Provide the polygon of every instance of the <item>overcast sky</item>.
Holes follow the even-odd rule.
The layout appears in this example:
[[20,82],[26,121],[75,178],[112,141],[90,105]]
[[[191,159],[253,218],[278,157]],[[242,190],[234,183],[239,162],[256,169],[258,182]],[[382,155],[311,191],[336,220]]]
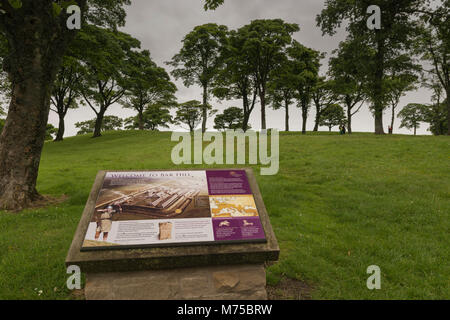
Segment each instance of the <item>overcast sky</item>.
[[[331,53],[346,36],[345,31],[339,32],[335,37],[323,36],[320,30],[316,25],[315,19],[324,6],[324,0],[226,0],[224,5],[220,7],[215,11],[203,11],[203,0],[133,0],[131,6],[127,7],[127,24],[121,31],[127,32],[142,42],[142,49],[150,50],[153,60],[170,71],[165,62],[170,60],[180,49],[182,38],[196,26],[207,23],[214,23],[226,25],[231,29],[236,29],[255,19],[261,19],[280,18],[290,23],[298,23],[301,29],[298,33],[294,34],[294,38],[304,45],[327,53],[328,58]],[[86,107],[75,110],[70,110],[66,119],[66,136],[74,136],[78,130],[74,127],[75,122],[93,119],[95,115],[92,110]],[[363,132],[374,132],[374,120],[366,105],[353,119],[353,130]],[[201,89],[195,86],[186,89],[181,81],[174,81],[178,88],[177,97],[179,102],[196,99],[201,101]],[[420,89],[405,95],[400,104],[400,108],[411,102],[424,103],[430,103],[430,93],[426,90]],[[284,131],[284,110],[275,111],[267,107],[267,124],[269,128],[277,128]],[[293,105],[291,109],[291,130],[299,131],[301,127],[301,117],[300,110]],[[132,110],[124,109],[119,105],[114,105],[108,110],[107,115],[116,115],[123,118],[135,115]],[[241,106],[241,101],[225,101],[221,102],[214,100],[211,104],[217,109],[222,110],[231,106]],[[250,121],[253,128],[260,129],[260,109],[256,106]],[[314,123],[314,111],[311,110],[308,122],[308,130],[312,130]],[[398,128],[400,122],[397,118],[395,128],[397,133],[411,134],[408,130]],[[49,121],[57,127],[58,119],[55,113],[51,112]],[[389,110],[386,110],[384,121],[385,131],[390,121]],[[428,134],[428,125],[424,124],[418,132],[422,134]],[[208,128],[213,128],[213,118],[208,121]],[[326,60],[321,73],[327,72]]]

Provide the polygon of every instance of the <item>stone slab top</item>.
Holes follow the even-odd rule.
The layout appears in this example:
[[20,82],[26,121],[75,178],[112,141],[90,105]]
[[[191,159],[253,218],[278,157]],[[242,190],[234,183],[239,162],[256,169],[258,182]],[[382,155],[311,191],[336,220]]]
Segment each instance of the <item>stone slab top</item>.
[[[253,170],[249,168],[232,168],[231,170],[244,170],[245,169],[265,233],[267,242],[194,245],[158,247],[131,249],[88,251],[81,251],[85,235],[93,214],[98,196],[102,187],[106,173],[111,171],[100,171],[97,176],[71,245],[65,262],[66,266],[73,265],[78,265],[83,273],[121,272],[181,268],[221,265],[240,264],[254,264],[278,261],[280,249],[269,219]],[[160,171],[179,171],[183,170],[202,171],[208,169],[189,169],[167,170]],[[215,170],[230,170],[228,169],[213,169]],[[153,169],[150,171],[159,171]]]

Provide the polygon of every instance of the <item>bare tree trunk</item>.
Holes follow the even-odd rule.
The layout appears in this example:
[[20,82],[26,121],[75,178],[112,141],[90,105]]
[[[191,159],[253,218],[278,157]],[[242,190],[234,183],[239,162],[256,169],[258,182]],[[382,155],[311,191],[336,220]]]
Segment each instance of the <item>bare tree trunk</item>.
[[374,30],[377,34],[377,50],[375,59],[376,65],[374,86],[373,97],[373,102],[375,121],[375,133],[380,135],[385,134],[383,126],[383,112],[384,108],[383,101],[383,87],[384,65],[384,40],[380,38],[380,30]]
[[286,111],[285,116],[285,128],[286,132],[289,132],[290,131],[289,122],[289,101],[285,101],[285,107]]
[[347,124],[348,134],[352,134],[352,114],[351,110],[352,108],[348,106],[347,107],[347,122],[348,122]]
[[266,104],[265,89],[263,88],[260,93],[261,107],[261,122],[262,130],[264,130],[267,128],[266,123]]
[[63,141],[63,139],[65,131],[65,114],[59,113],[58,112],[59,117],[59,121],[58,130],[56,137],[54,140],[55,142],[62,141]]
[[[50,107],[50,99],[54,80],[61,64],[64,53],[68,45],[77,32],[66,29],[66,17],[65,13],[56,18],[52,17],[51,3],[43,0],[32,1],[22,1],[22,7],[17,10],[13,9],[9,3],[2,1],[2,12],[0,22],[3,33],[7,40],[10,54],[4,62],[4,69],[9,75],[12,85],[12,95],[8,114],[5,125],[0,137],[0,209],[15,210],[21,210],[29,206],[34,201],[41,198],[36,189],[36,185],[42,149],[44,144],[46,129]],[[79,0],[78,4],[84,13],[86,6],[86,0]]]
[[203,100],[202,119],[202,132],[205,133],[207,128],[207,123],[208,111],[207,106],[208,108],[208,88],[206,84],[204,84],[203,87]]
[[140,131],[144,130],[144,122],[143,109],[140,109],[138,113],[138,127]]
[[47,83],[33,79],[27,79],[20,84],[13,85],[13,91],[7,119],[0,138],[0,209],[19,210],[25,208],[40,197],[36,189],[36,182],[45,135],[50,105],[50,91],[51,83]]
[[448,89],[446,90],[447,100],[447,131],[447,135],[450,135],[450,90]]
[[306,134],[306,130],[307,120],[308,113],[307,106],[302,106],[302,134]]
[[392,111],[391,126],[391,130],[390,134],[393,134],[395,119],[395,108],[396,107],[392,106]]
[[321,107],[316,105],[316,110],[315,125],[313,130],[314,132],[318,132],[320,120],[321,112]]
[[106,110],[102,110],[104,109],[102,107],[101,110],[97,115],[94,131],[93,138],[97,138],[102,136],[101,133],[101,132],[103,125],[104,113],[105,115]]

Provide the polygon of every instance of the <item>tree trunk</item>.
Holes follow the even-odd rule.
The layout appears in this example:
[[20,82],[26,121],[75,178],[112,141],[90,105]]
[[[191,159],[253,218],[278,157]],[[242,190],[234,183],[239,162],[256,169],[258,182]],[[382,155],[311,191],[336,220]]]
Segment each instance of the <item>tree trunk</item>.
[[261,122],[262,130],[264,130],[267,128],[266,123],[266,103],[265,90],[264,88],[260,91],[261,109]]
[[44,144],[46,129],[50,107],[50,98],[53,84],[57,71],[60,67],[65,49],[71,37],[65,38],[55,29],[59,28],[49,21],[47,6],[41,2],[29,1],[23,4],[23,7],[12,14],[2,13],[3,32],[7,39],[11,54],[4,60],[4,69],[9,75],[12,85],[12,94],[8,114],[5,125],[0,137],[0,209],[13,210],[21,210],[30,206],[32,202],[41,198],[36,189],[36,185],[42,149]]
[[0,209],[15,210],[22,210],[41,197],[36,190],[36,182],[45,135],[50,105],[50,92],[51,82],[45,82],[42,76],[41,82],[31,78],[25,79],[22,83],[13,85],[12,97],[6,122],[0,138]]
[[391,130],[390,134],[393,134],[395,119],[395,108],[396,107],[392,106],[392,111],[391,126]]
[[140,131],[144,130],[144,121],[143,110],[139,110],[138,117],[138,127]]
[[348,134],[352,134],[352,114],[351,110],[352,108],[348,106],[347,107],[347,122]]
[[417,130],[417,126],[414,126],[414,136],[416,136]]
[[318,132],[319,128],[320,118],[321,114],[321,110],[320,106],[317,106],[316,104],[316,110],[315,125],[313,130],[314,132]]
[[[15,210],[21,210],[31,205],[33,201],[41,198],[36,189],[36,184],[42,149],[44,144],[46,129],[50,107],[50,99],[54,80],[62,62],[62,58],[68,45],[77,32],[69,30],[66,26],[66,13],[61,13],[59,17],[55,18],[49,1],[39,0],[32,1],[22,1],[22,8],[15,10],[9,4],[3,7],[0,22],[2,33],[7,39],[10,54],[3,62],[4,71],[8,73],[12,86],[12,93],[9,111],[4,128],[0,137],[0,209]],[[83,13],[86,8],[86,0],[80,0],[78,3]]]
[[103,122],[104,116],[106,110],[101,110],[97,115],[94,131],[93,138],[101,137],[101,130],[103,126]]
[[63,141],[63,139],[65,131],[65,114],[61,113],[58,113],[59,117],[59,122],[58,131],[56,137],[54,141],[56,142],[61,141]]
[[289,132],[290,131],[289,124],[289,102],[287,101],[285,101],[285,107],[286,111],[285,116],[285,128],[286,132]]
[[306,106],[302,106],[302,134],[306,134],[306,129],[307,121],[308,111]]
[[205,133],[207,128],[206,125],[207,127],[208,108],[207,110],[208,104],[208,88],[206,84],[204,85],[203,86],[203,99],[202,122],[202,132]]
[[375,77],[373,87],[373,102],[375,121],[375,133],[380,135],[385,134],[383,126],[383,112],[384,108],[383,101],[383,88],[384,66],[384,40],[381,38],[379,29],[374,31],[377,33],[377,50],[375,58],[376,62]]
[[447,135],[449,135],[450,137],[450,90],[446,90],[447,100],[447,131]]

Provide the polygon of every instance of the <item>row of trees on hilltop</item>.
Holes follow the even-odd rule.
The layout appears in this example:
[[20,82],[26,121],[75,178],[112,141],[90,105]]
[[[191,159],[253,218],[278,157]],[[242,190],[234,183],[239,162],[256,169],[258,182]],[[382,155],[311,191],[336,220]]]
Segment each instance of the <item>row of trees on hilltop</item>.
[[[367,4],[363,2],[328,1],[326,7],[316,19],[324,34],[333,35],[343,22],[348,22],[348,36],[333,53],[326,74],[321,75],[319,71],[324,54],[305,46],[293,39],[293,34],[299,30],[299,26],[279,19],[269,20],[256,20],[236,30],[215,24],[208,24],[197,27],[184,38],[181,50],[168,64],[175,68],[171,73],[175,78],[183,80],[186,86],[198,85],[203,89],[202,100],[203,107],[202,130],[206,131],[207,110],[212,96],[221,99],[241,99],[244,118],[242,128],[246,131],[249,118],[258,102],[260,104],[262,129],[266,129],[266,106],[285,110],[286,128],[289,132],[289,107],[295,103],[302,111],[302,132],[306,134],[306,126],[310,109],[314,107],[316,116],[314,130],[317,131],[321,123],[323,111],[328,107],[336,111],[336,105],[343,107],[346,115],[345,122],[350,133],[352,132],[352,118],[364,104],[369,104],[375,120],[375,133],[384,134],[383,114],[389,107],[391,115],[389,121],[390,127],[394,127],[401,98],[409,91],[416,90],[420,85],[434,90],[433,100],[427,107],[432,115],[424,118],[430,122],[430,127],[444,129],[431,131],[436,134],[450,134],[448,123],[450,122],[448,53],[449,43],[448,31],[449,1],[444,1],[435,9],[430,3],[421,1],[405,1],[399,4],[387,1],[377,1],[382,10],[382,29],[370,30],[367,26]],[[446,115],[443,121],[441,115],[442,103],[445,107]]]

